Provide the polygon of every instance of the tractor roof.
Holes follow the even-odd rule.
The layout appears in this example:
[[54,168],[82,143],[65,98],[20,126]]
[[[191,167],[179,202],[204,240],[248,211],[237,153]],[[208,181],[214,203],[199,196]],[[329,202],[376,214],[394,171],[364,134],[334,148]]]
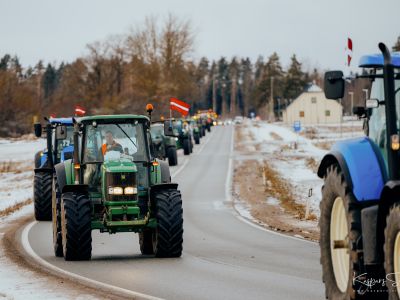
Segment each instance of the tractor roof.
[[49,120],[51,124],[58,124],[69,125],[73,125],[73,121],[72,117],[68,118],[50,118]]
[[[382,54],[374,54],[370,55],[366,55],[362,56],[359,62],[359,67],[368,68],[382,68],[383,66],[384,59]],[[395,68],[400,68],[400,52],[392,52],[391,54],[392,60],[392,64],[393,64]]]
[[149,121],[149,117],[143,115],[123,114],[119,114],[121,115],[103,115],[89,116],[85,116],[77,119],[78,122],[93,121],[98,121],[103,120],[108,122],[114,120],[119,121],[128,120],[126,119],[137,120],[144,120]]

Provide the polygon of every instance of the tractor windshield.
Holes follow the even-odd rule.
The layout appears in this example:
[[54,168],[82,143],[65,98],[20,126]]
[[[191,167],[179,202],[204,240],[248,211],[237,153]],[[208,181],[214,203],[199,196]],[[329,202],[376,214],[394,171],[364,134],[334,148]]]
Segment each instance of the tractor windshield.
[[108,124],[103,124],[87,125],[85,133],[84,157],[83,161],[86,163],[97,163],[109,160],[117,160],[121,158],[125,158],[137,162],[149,161],[145,140],[143,125],[138,122],[134,123]]
[[61,155],[61,153],[66,147],[74,145],[73,144],[73,133],[74,129],[73,126],[66,126],[67,134],[66,139],[56,141],[57,149],[56,147],[57,160],[60,161]]
[[[386,124],[385,105],[379,105],[379,107],[372,109],[368,125],[369,125],[369,136],[376,144],[379,148],[387,163],[386,136]],[[384,84],[382,78],[376,78],[373,83],[371,88],[371,92],[370,99],[377,99],[382,102],[385,98],[384,91]],[[397,128],[400,129],[400,92],[396,92],[396,102]],[[395,80],[395,90],[400,89],[400,80]]]
[[158,139],[162,137],[164,133],[164,129],[163,125],[161,125],[155,124],[157,125],[152,125],[150,130],[151,134],[151,137],[154,139]]

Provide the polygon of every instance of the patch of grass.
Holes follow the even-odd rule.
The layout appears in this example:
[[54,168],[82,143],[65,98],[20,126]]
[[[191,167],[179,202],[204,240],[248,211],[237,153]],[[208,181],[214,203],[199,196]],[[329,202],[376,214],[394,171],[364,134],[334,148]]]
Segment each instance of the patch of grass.
[[321,149],[326,150],[330,150],[333,144],[333,142],[329,142],[325,141],[324,142],[320,142],[314,143],[315,146]]
[[281,136],[274,132],[270,132],[270,136],[275,140],[277,141],[281,141],[283,140]]
[[23,207],[32,203],[32,199],[28,199],[22,202],[17,203],[5,209],[1,210],[0,211],[0,218],[7,216],[19,210]]
[[311,169],[314,173],[317,173],[319,164],[313,157],[308,157],[307,159],[306,157],[305,163],[307,167]]
[[[304,219],[306,209],[305,205],[297,203],[290,184],[278,174],[278,172],[271,168],[265,160],[263,165],[262,170],[266,179],[266,184],[265,189],[267,194],[272,197],[279,199],[282,207],[289,213],[300,219]],[[316,219],[316,216],[312,214],[308,215],[308,220],[312,219]]]
[[2,161],[4,162],[0,162],[0,173],[12,173],[19,174],[25,171],[28,171],[33,169],[33,167],[28,163],[24,161],[17,161],[19,162],[11,161]]

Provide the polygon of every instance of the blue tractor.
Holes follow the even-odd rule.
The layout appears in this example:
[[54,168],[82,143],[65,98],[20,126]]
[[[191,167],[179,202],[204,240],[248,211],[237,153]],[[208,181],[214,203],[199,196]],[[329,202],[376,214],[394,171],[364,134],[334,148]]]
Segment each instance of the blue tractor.
[[53,183],[54,165],[65,160],[72,158],[73,152],[73,125],[72,118],[46,118],[47,124],[43,129],[40,123],[34,123],[35,135],[40,138],[44,132],[46,134],[47,142],[47,148],[35,154],[34,197],[34,212],[36,220],[41,221],[48,221],[52,220],[52,189]]
[[[391,54],[385,44],[379,43],[380,54],[363,56],[358,66],[368,71],[359,77],[371,79],[370,99],[366,100],[365,107],[354,107],[354,113],[364,120],[365,137],[337,142],[322,160],[317,175],[325,180],[322,192],[320,225],[320,239],[321,261],[327,299],[399,299],[400,291],[400,168],[399,155],[400,141],[399,137],[400,119],[400,52]],[[324,91],[327,99],[341,99],[344,94],[345,80],[341,71],[330,71],[325,74]]]

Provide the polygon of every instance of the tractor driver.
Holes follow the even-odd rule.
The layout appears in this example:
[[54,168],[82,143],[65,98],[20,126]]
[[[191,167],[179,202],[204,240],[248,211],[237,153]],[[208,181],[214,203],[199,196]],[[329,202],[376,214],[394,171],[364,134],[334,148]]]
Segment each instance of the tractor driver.
[[113,134],[111,131],[107,131],[105,135],[105,137],[106,143],[101,146],[101,151],[103,155],[103,156],[109,151],[117,151],[121,153],[123,153],[123,147],[118,143],[114,140]]

